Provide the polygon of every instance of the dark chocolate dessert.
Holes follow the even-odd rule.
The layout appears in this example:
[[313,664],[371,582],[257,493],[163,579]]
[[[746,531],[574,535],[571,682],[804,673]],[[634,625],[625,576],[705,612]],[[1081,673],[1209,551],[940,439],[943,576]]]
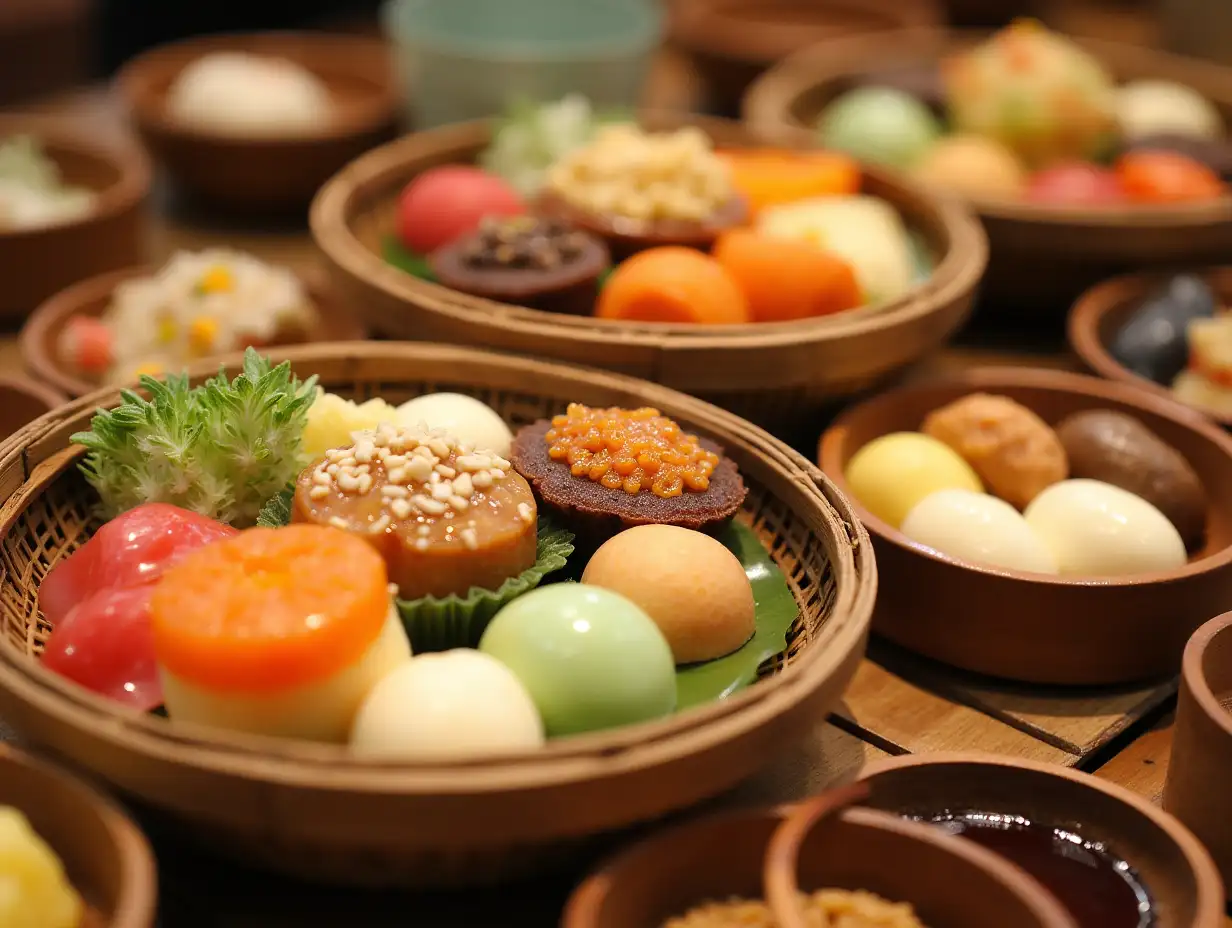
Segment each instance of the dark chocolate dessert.
[[538,207],[541,213],[559,218],[604,239],[616,260],[622,260],[640,251],[659,246],[680,245],[709,250],[722,232],[745,223],[748,217],[748,205],[741,196],[734,195],[703,220],[690,220],[667,218],[644,220],[615,215],[596,214],[576,207],[555,193],[547,192],[541,196]]
[[643,524],[666,524],[713,533],[727,524],[739,509],[748,492],[739,473],[717,444],[687,433],[655,409],[595,409],[572,403],[566,413],[522,428],[515,437],[510,455],[514,469],[530,483],[542,505],[556,511],[562,520],[581,537],[596,544],[626,528]]
[[609,252],[601,240],[558,219],[530,216],[486,217],[476,231],[434,252],[428,259],[433,273],[440,284],[481,298],[562,313],[588,313],[594,305],[599,277],[611,261]]

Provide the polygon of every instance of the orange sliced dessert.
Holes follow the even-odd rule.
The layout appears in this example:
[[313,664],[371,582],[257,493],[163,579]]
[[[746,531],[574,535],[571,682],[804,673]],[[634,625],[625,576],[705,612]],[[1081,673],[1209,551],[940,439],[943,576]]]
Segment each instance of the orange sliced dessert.
[[345,741],[356,710],[374,684],[410,656],[410,645],[391,602],[385,565],[379,554],[363,541],[340,530],[302,524],[278,529],[255,528],[197,551],[164,574],[152,597],[150,607],[155,652],[162,675],[166,709],[173,718],[253,733],[334,741]]

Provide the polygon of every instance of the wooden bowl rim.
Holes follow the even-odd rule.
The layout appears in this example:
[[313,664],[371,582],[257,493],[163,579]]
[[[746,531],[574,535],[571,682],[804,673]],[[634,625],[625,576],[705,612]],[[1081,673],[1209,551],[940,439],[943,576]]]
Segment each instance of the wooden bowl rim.
[[[151,263],[126,267],[84,279],[54,294],[35,309],[19,332],[18,341],[21,356],[27,370],[71,397],[79,397],[107,388],[76,376],[60,363],[54,354],[46,350],[50,329],[78,315],[83,305],[112,294],[118,285],[129,280],[156,273],[166,266],[162,264]],[[367,334],[354,313],[349,313],[318,272],[302,272],[276,263],[271,265],[289,270],[299,279],[309,297],[321,314],[342,322],[349,335],[346,340],[362,340]],[[225,358],[229,353],[215,356]]]
[[[756,8],[773,1],[784,7],[784,0],[674,0],[668,9],[668,33],[673,41],[685,47],[732,60],[763,66],[769,66],[798,50],[809,36],[801,36],[795,23],[771,24],[754,27],[748,20],[732,14],[735,7]],[[813,0],[809,3],[794,3],[811,22],[825,22],[828,10],[836,7],[851,13],[866,13],[869,20],[883,22],[882,29],[935,27],[941,19],[939,11],[931,2],[886,0]]]
[[1082,771],[1059,765],[1016,757],[978,752],[932,752],[881,758],[869,762],[862,770],[859,779],[872,781],[881,773],[930,766],[968,766],[989,768],[989,776],[1004,768],[1025,770],[1041,776],[1057,778],[1102,794],[1125,805],[1163,831],[1177,846],[1192,871],[1196,884],[1195,919],[1187,928],[1222,928],[1225,917],[1223,880],[1209,852],[1187,827],[1176,818],[1145,798],[1124,787]]
[[[816,513],[833,536],[835,557],[829,558],[837,589],[830,615],[839,616],[822,647],[815,643],[782,671],[719,702],[695,707],[660,720],[567,738],[537,750],[466,761],[410,763],[355,758],[342,746],[249,735],[156,718],[119,706],[64,679],[0,641],[0,686],[42,713],[77,728],[87,728],[130,751],[171,763],[284,786],[390,795],[427,791],[455,795],[492,794],[578,782],[594,775],[597,759],[609,769],[633,770],[670,763],[740,737],[799,705],[863,646],[871,621],[877,571],[868,537],[846,501],[815,466],[764,431],[717,407],[660,385],[604,371],[457,346],[431,343],[354,342],[271,349],[271,358],[306,365],[337,361],[356,369],[367,359],[451,361],[463,369],[477,364],[562,380],[578,380],[634,395],[683,419],[700,421],[722,442],[743,444],[748,454],[763,457],[768,465],[790,476],[791,484],[815,499]],[[110,387],[76,399],[24,431],[22,444],[4,447],[0,472],[8,472],[17,458],[24,473],[28,448],[46,439],[62,445],[64,431],[83,426],[98,407],[115,405],[120,391]],[[30,466],[28,478],[0,506],[0,539],[7,535],[28,504],[75,462],[85,449],[73,444]],[[221,363],[234,372],[242,356],[234,355],[189,370],[194,382],[216,374]]]
[[1232,626],[1232,612],[1227,612],[1210,620],[1199,628],[1189,639],[1183,655],[1181,672],[1184,682],[1200,711],[1228,737],[1232,737],[1232,713],[1223,708],[1209,684],[1204,667],[1205,654],[1209,645]]
[[[830,81],[859,72],[830,67],[831,58],[850,59],[854,50],[868,47],[869,57],[876,57],[875,42],[894,47],[948,49],[994,33],[985,29],[917,29],[868,33],[831,39],[799,51],[778,63],[755,81],[743,99],[742,112],[745,121],[768,130],[811,129],[791,116],[793,101],[823,81]],[[1100,230],[1117,229],[1164,231],[1216,226],[1232,223],[1232,190],[1217,200],[1183,204],[1141,204],[1095,208],[1051,206],[994,198],[947,197],[967,203],[980,217],[996,221],[1062,227],[1098,234]],[[1216,75],[1227,84],[1229,69],[1173,54],[1085,36],[1066,36],[1102,60],[1108,57],[1148,56],[1152,62],[1177,65],[1193,73]],[[1232,106],[1232,87],[1223,105]]]
[[152,182],[152,168],[144,151],[130,140],[118,138],[99,141],[98,134],[75,126],[61,118],[38,113],[0,113],[0,138],[28,134],[37,139],[48,155],[54,159],[53,150],[60,149],[118,170],[119,177],[111,184],[95,191],[94,206],[84,214],[72,219],[25,229],[0,229],[0,249],[8,243],[54,236],[129,212],[148,195]]
[[[121,893],[114,916],[105,922],[105,928],[150,928],[154,925],[158,893],[158,880],[152,851],[143,833],[117,804],[84,781],[58,766],[24,752],[9,744],[0,743],[0,780],[5,767],[20,767],[36,772],[44,784],[48,800],[54,802],[56,795],[68,792],[74,793],[94,810],[106,829],[120,875]],[[59,856],[60,849],[52,847]]]
[[[346,166],[319,190],[310,209],[310,228],[319,248],[342,269],[393,297],[472,326],[505,328],[526,336],[541,336],[599,347],[617,337],[622,344],[671,350],[692,350],[735,347],[764,349],[810,342],[821,342],[885,331],[932,314],[978,285],[988,261],[988,241],[981,226],[961,204],[936,196],[890,172],[865,166],[862,171],[884,185],[910,195],[930,207],[950,238],[950,247],[926,279],[913,283],[906,293],[891,302],[805,320],[719,325],[637,322],[560,314],[481,299],[414,277],[369,251],[352,232],[348,219],[352,202],[363,189],[393,172],[386,162],[403,149],[422,146],[426,138],[442,149],[483,146],[495,121],[477,120],[419,132],[372,149]],[[638,120],[734,130],[739,124],[717,118],[665,113],[642,113]],[[808,137],[796,133],[794,148],[808,144]]]
[[[302,147],[367,135],[396,120],[399,93],[388,43],[378,37],[341,33],[281,30],[265,32],[235,32],[201,35],[162,44],[138,54],[123,65],[112,81],[140,128],[168,137],[178,138],[202,144],[240,148]],[[376,62],[361,76],[379,86],[375,92],[348,107],[335,107],[332,118],[309,132],[256,136],[222,133],[178,121],[167,113],[165,93],[147,93],[152,74],[174,66],[177,72],[193,60],[215,51],[243,50],[278,58],[287,46],[301,46],[318,58],[342,52],[358,60],[371,59]],[[329,83],[322,75],[307,67],[317,78]]]
[[1109,401],[1155,415],[1194,432],[1219,448],[1232,466],[1232,437],[1189,408],[1126,384],[1059,370],[997,366],[974,368],[959,374],[942,375],[885,391],[844,410],[823,433],[817,449],[821,469],[849,499],[869,533],[913,555],[966,570],[1025,583],[1049,587],[1125,589],[1192,578],[1232,564],[1232,544],[1174,570],[1105,577],[1067,577],[1014,570],[975,563],[935,551],[915,541],[866,510],[848,489],[840,461],[850,423],[866,415],[871,408],[895,405],[895,400],[923,388],[954,385],[975,392],[1021,387],[1076,394],[1095,399]]
[[[976,867],[1007,888],[1038,916],[1040,923],[1055,928],[1077,928],[1072,919],[1056,900],[1035,879],[1008,860],[974,842],[948,833],[934,826],[909,820],[898,814],[856,805],[846,808],[832,817],[861,827],[889,833],[917,844],[926,844]],[[744,808],[716,813],[657,832],[612,855],[584,877],[566,902],[561,921],[562,928],[592,928],[597,922],[596,915],[605,898],[622,890],[615,873],[647,853],[654,846],[691,830],[709,828],[729,821],[781,819],[799,803],[786,803],[775,806]],[[814,830],[827,827],[823,821]]]
[[15,374],[0,374],[0,395],[5,391],[16,392],[28,397],[45,407],[44,414],[68,402],[69,397],[56,388],[56,384],[41,383],[29,377]]
[[[1219,423],[1225,427],[1232,428],[1232,413],[1224,414],[1184,403],[1166,386],[1137,374],[1120,364],[1105,347],[1099,336],[1099,325],[1104,316],[1115,307],[1135,296],[1144,296],[1153,288],[1173,276],[1166,272],[1156,271],[1121,275],[1101,282],[1083,293],[1071,308],[1067,321],[1067,337],[1070,347],[1086,365],[1103,378],[1141,388]],[[1194,272],[1201,276],[1213,273],[1232,275],[1232,265],[1201,267]]]

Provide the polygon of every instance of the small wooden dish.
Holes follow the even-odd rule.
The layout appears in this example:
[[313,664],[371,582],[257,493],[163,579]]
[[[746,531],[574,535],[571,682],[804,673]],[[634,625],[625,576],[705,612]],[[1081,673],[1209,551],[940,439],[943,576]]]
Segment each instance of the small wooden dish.
[[143,152],[134,145],[100,145],[94,134],[54,119],[0,114],[0,140],[27,133],[38,139],[47,155],[56,162],[66,183],[95,190],[96,200],[90,212],[80,218],[43,227],[21,230],[0,230],[0,320],[22,319],[50,295],[81,279],[139,262],[144,259],[145,203],[151,184],[150,166]]
[[[990,261],[981,294],[998,312],[1029,313],[1032,319],[1058,319],[1084,289],[1115,274],[1142,268],[1219,262],[1232,253],[1232,195],[1210,203],[1094,209],[1053,207],[1005,200],[972,203],[989,236]],[[988,38],[986,32],[902,30],[841,39],[815,45],[783,61],[756,82],[745,98],[743,110],[747,122],[764,131],[812,129],[825,105],[864,76],[886,70],[931,64]],[[1232,70],[1139,47],[1073,37],[1119,80],[1164,79],[1187,85],[1210,99],[1228,120],[1232,120]]]
[[[56,294],[37,309],[21,330],[19,341],[24,366],[36,377],[75,398],[99,389],[99,383],[87,380],[64,363],[59,356],[59,339],[66,325],[76,316],[99,317],[106,310],[118,285],[126,280],[154,273],[157,269],[151,266],[127,268],[83,281]],[[367,331],[354,312],[336,298],[322,279],[310,274],[303,279],[307,294],[319,311],[319,322],[309,341],[313,343],[363,340]]]
[[1175,728],[1162,806],[1188,826],[1210,851],[1223,877],[1226,891],[1232,884],[1232,795],[1227,788],[1232,769],[1232,611],[1207,622],[1191,638],[1184,652]]
[[743,94],[762,72],[784,58],[815,43],[846,35],[897,29],[937,26],[943,18],[935,0],[674,0],[669,5],[669,39],[687,52],[701,75],[712,103],[725,113],[737,111]]
[[1087,840],[1101,842],[1132,867],[1153,896],[1160,928],[1224,928],[1224,890],[1217,868],[1199,841],[1176,819],[1130,791],[1090,775],[1055,765],[974,753],[941,753],[898,757],[874,762],[865,768],[862,778],[872,790],[867,806],[902,815],[926,817],[946,812],[999,812],[1066,829]]
[[[997,928],[1070,928],[1074,923],[1050,894],[1018,868],[971,842],[885,812],[854,807],[813,827],[799,849],[798,878],[801,889],[829,888],[870,891],[888,901],[910,903],[923,924],[955,928],[987,928],[993,912]],[[587,878],[569,898],[562,920],[562,928],[660,928],[670,919],[706,902],[766,898],[763,882],[763,861],[772,840],[794,808],[748,809],[691,822],[656,835],[625,851]]]
[[844,493],[849,493],[843,474],[848,462],[859,448],[883,434],[918,430],[927,413],[972,392],[1004,395],[1027,406],[1051,424],[1081,409],[1109,409],[1131,415],[1186,457],[1203,482],[1209,499],[1206,546],[1182,568],[1165,573],[1094,579],[1051,577],[977,565],[928,550],[852,502],[873,540],[883,583],[874,618],[874,630],[911,650],[967,670],[1020,681],[1044,684],[1110,685],[1176,674],[1188,635],[1225,606],[1232,581],[1232,438],[1186,407],[1127,386],[1060,371],[987,367],[888,391],[844,411],[822,437],[818,448],[822,469]]
[[[1104,281],[1084,293],[1074,305],[1068,320],[1068,341],[1073,351],[1088,368],[1100,376],[1110,380],[1128,383],[1176,402],[1180,402],[1168,386],[1138,375],[1121,365],[1110,353],[1109,347],[1116,334],[1141,301],[1166,280],[1167,274],[1135,274]],[[1203,275],[1219,300],[1226,306],[1232,305],[1232,266],[1207,270]],[[1232,416],[1192,407],[1227,427],[1232,428]]]
[[[376,149],[349,165],[321,189],[312,207],[311,226],[337,287],[350,303],[364,309],[373,332],[399,339],[436,339],[605,368],[651,380],[716,403],[784,437],[813,432],[815,415],[828,401],[865,389],[944,343],[968,317],[986,259],[986,242],[977,222],[961,207],[927,195],[890,174],[869,169],[864,176],[864,190],[892,202],[910,227],[922,233],[934,258],[933,273],[890,304],[793,322],[722,325],[643,323],[552,313],[479,299],[418,278],[384,260],[381,243],[392,231],[399,194],[412,177],[436,165],[470,163],[491,139],[492,123],[472,122],[414,134]],[[673,114],[643,114],[644,126],[667,131],[691,124],[701,127],[721,149],[766,144],[766,138],[730,121]],[[812,145],[811,137],[799,132],[779,142],[797,148]]]
[[[117,404],[119,390],[101,390],[67,404],[26,430],[0,457],[0,714],[18,733],[177,820],[194,837],[212,842],[223,853],[315,881],[431,887],[483,884],[524,876],[570,862],[589,841],[719,795],[761,768],[777,746],[803,735],[836,704],[862,659],[877,583],[871,546],[851,507],[815,467],[777,440],[722,410],[662,387],[602,372],[440,344],[355,342],[277,349],[301,378],[316,374],[323,388],[357,400],[379,395],[396,404],[431,390],[462,391],[488,403],[515,428],[556,413],[573,401],[592,405],[651,406],[722,445],[750,491],[737,518],[747,523],[784,572],[798,609],[786,651],[763,665],[762,679],[728,698],[648,723],[554,741],[539,750],[465,762],[411,763],[363,761],[339,745],[247,736],[135,712],[51,673],[37,660],[50,629],[38,610],[37,590],[50,567],[84,542],[98,526],[96,498],[76,467],[84,451],[69,436],[87,427],[96,409]],[[196,382],[218,373],[217,364],[203,364],[191,371]],[[225,359],[232,377],[241,359]]]
[[[245,213],[296,209],[307,204],[320,185],[350,160],[392,136],[397,119],[398,97],[388,48],[382,40],[361,36],[309,33],[264,33],[200,37],[162,46],[137,56],[123,67],[116,82],[130,109],[137,131],[155,159],[181,187],[211,207]],[[218,134],[176,121],[167,111],[167,95],[171,86],[185,66],[211,52],[242,52],[290,60],[317,75],[331,91],[335,117],[312,134],[256,138]]]
[[0,744],[0,804],[18,808],[61,860],[71,882],[88,907],[81,928],[154,928],[157,896],[157,877],[150,848],[140,831],[115,804],[80,781],[57,768],[19,752],[9,745]]
[[53,409],[68,401],[68,397],[49,386],[26,377],[5,375],[0,375],[0,444],[6,441],[28,424]]

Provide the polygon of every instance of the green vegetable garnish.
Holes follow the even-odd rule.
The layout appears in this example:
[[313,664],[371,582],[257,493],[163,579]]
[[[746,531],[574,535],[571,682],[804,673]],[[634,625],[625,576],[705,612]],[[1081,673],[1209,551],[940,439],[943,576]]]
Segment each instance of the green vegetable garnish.
[[266,502],[262,507],[256,519],[257,526],[269,528],[278,528],[290,525],[295,488],[296,484],[292,483]]
[[147,502],[166,502],[240,527],[253,524],[263,506],[298,476],[298,452],[308,410],[315,397],[316,376],[302,382],[293,375],[288,361],[271,368],[269,360],[250,348],[245,353],[242,373],[230,382],[223,371],[197,388],[191,388],[186,374],[160,380],[144,375],[139,384],[150,396],[148,400],[132,390],[123,390],[121,406],[96,412],[89,431],[74,434],[71,439],[89,449],[80,469],[101,498],[103,513],[107,518]]

